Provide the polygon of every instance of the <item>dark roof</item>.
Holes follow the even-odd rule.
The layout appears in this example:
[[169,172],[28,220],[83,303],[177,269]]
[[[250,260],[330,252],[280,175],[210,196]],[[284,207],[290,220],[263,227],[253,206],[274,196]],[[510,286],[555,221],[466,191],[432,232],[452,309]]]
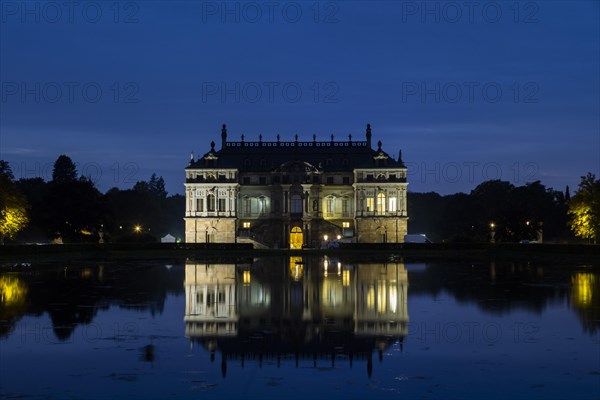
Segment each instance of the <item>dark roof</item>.
[[197,160],[191,161],[186,169],[209,168],[236,168],[241,171],[271,171],[283,164],[291,161],[306,162],[323,171],[351,171],[356,168],[405,168],[404,163],[393,158],[387,153],[381,149],[381,142],[378,142],[378,150],[370,148],[370,134],[367,141],[320,141],[300,142],[296,140],[289,142],[278,141],[274,142],[265,142],[261,140],[257,142],[228,142],[223,140],[224,146],[219,150],[214,150],[214,141],[211,145],[211,150]]

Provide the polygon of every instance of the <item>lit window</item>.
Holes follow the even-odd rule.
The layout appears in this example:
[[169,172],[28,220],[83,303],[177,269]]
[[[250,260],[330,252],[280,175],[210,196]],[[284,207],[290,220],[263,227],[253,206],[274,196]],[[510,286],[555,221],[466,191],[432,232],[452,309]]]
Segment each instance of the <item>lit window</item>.
[[342,222],[342,227],[345,228],[349,228],[350,226],[350,222]]
[[333,213],[334,203],[334,199],[332,198],[327,198],[326,207],[326,212],[330,214]]
[[369,197],[365,200],[367,200],[367,209],[366,211],[370,212],[375,210],[374,205],[374,198],[370,197]]
[[251,227],[251,223],[249,222],[243,222],[243,228],[248,229]]
[[388,211],[392,212],[396,212],[397,210],[397,198],[395,197],[390,197],[388,201]]
[[380,192],[377,196],[377,210],[376,210],[378,214],[382,214],[385,213],[385,194],[381,193]]

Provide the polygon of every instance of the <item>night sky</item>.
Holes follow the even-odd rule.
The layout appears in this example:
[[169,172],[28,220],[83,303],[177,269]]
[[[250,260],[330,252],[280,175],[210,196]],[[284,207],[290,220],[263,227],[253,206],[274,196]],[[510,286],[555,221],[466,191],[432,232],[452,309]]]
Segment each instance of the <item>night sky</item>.
[[230,140],[257,140],[260,133],[264,140],[293,140],[295,133],[302,140],[337,138],[363,140],[367,122],[373,126],[373,142],[383,141],[383,149],[396,158],[400,149],[409,168],[409,190],[445,193],[468,192],[484,180],[498,178],[520,185],[537,180],[550,187],[574,191],[581,175],[592,172],[600,176],[600,10],[598,1],[484,2],[411,1],[261,2],[146,1],[122,2],[17,2],[1,0],[0,5],[0,134],[0,158],[10,162],[16,178],[51,177],[52,164],[61,153],[71,156],[81,172],[95,180],[102,192],[112,187],[129,188],[138,180],[147,180],[153,172],[165,177],[169,193],[183,193],[184,170],[192,150],[199,156],[207,152],[213,139],[219,147],[221,124],[227,123]]

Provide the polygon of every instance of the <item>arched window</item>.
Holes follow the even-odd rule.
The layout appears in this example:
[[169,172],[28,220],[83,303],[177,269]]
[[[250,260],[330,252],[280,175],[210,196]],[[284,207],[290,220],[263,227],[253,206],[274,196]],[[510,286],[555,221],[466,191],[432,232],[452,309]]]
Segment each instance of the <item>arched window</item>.
[[377,196],[377,204],[376,211],[378,212],[376,213],[381,215],[385,213],[386,203],[386,197],[384,193],[378,193]]

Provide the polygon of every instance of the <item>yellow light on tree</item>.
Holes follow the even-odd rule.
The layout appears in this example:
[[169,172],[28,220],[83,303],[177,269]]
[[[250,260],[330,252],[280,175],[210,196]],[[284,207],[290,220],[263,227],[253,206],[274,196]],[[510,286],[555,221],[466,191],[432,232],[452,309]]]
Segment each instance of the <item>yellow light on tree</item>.
[[28,290],[26,284],[21,281],[18,277],[11,275],[0,276],[0,304],[5,306],[9,306],[21,304],[25,302],[26,297]]

